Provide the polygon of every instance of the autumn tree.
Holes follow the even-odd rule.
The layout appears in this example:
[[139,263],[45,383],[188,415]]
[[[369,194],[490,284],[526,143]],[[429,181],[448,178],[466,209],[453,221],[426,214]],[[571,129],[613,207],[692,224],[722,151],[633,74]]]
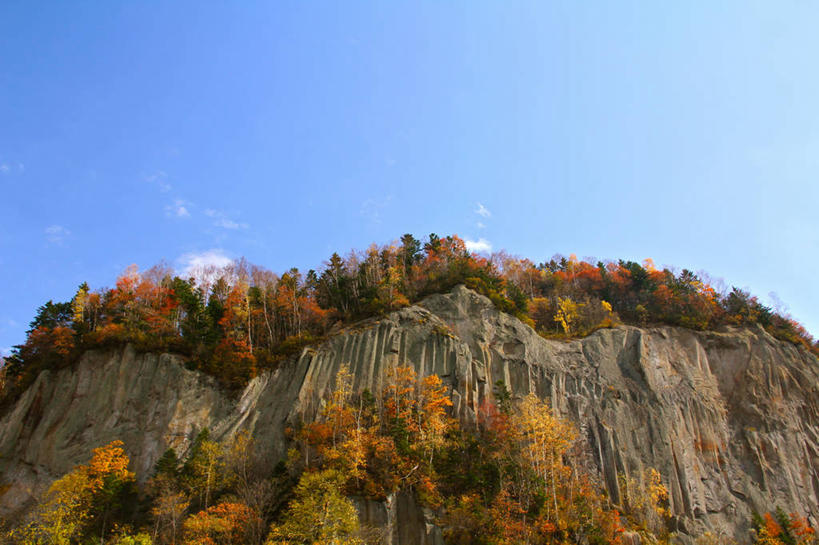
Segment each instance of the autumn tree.
[[198,505],[207,509],[210,504],[212,495],[219,485],[223,476],[222,471],[224,463],[222,458],[223,448],[219,443],[210,439],[209,429],[204,428],[198,435],[191,448],[191,452],[182,469],[182,479],[192,497],[196,497]]
[[181,532],[182,521],[190,505],[187,495],[173,488],[161,488],[154,499],[151,514],[155,519],[154,538],[160,543],[175,544]]
[[421,380],[420,395],[417,412],[418,446],[427,462],[430,469],[432,469],[434,455],[436,451],[444,447],[446,434],[452,424],[451,420],[447,413],[447,408],[453,406],[448,394],[448,389],[437,375],[429,375]]
[[265,536],[269,525],[273,503],[280,490],[280,479],[271,478],[270,462],[264,452],[259,452],[251,435],[244,430],[237,433],[224,448],[224,484],[247,509],[246,517],[242,518],[243,533],[250,544],[255,545],[261,543]]
[[564,298],[560,298],[558,304],[554,319],[568,336],[574,333],[576,328],[576,323],[580,316],[580,305],[568,297]]
[[[519,407],[514,422],[519,434],[524,459],[534,471],[538,478],[547,484],[553,510],[551,514],[556,519],[561,517],[558,495],[568,471],[562,460],[575,438],[576,434],[572,426],[555,416],[549,406],[535,395],[531,393],[524,398]],[[549,517],[550,508],[546,508]]]
[[117,536],[113,542],[113,545],[154,545],[154,541],[148,533],[141,532],[134,535],[128,534],[124,534]]
[[183,524],[184,536],[183,545],[231,545],[244,542],[246,537],[245,533],[247,528],[249,519],[255,515],[248,507],[240,503],[232,502],[223,502],[188,517]]
[[345,477],[335,469],[315,472],[304,472],[295,490],[295,496],[289,506],[282,522],[272,525],[267,545],[303,544],[308,545],[355,545],[364,543],[358,535],[360,528],[357,512],[352,502],[342,494]]
[[107,445],[94,449],[92,458],[87,465],[81,465],[53,483],[35,512],[33,520],[9,535],[12,542],[24,544],[49,543],[56,545],[68,545],[84,535],[95,535],[101,544],[105,542],[112,515],[126,505],[128,496],[133,493],[134,474],[127,469],[129,460],[120,441],[115,441]]
[[180,462],[173,448],[165,451],[156,463],[153,474],[147,484],[147,491],[153,498],[151,513],[155,522],[153,530],[153,539],[159,543],[176,543],[181,530],[182,520],[190,505],[189,497],[181,490],[180,481]]
[[628,477],[623,475],[618,478],[624,505],[630,519],[635,526],[649,532],[659,535],[668,534],[668,523],[671,515],[668,504],[668,489],[662,482],[660,473],[655,468],[647,468],[636,475]]
[[762,515],[754,514],[752,524],[756,534],[755,545],[812,545],[817,543],[816,530],[809,525],[806,519],[797,513],[788,514],[778,506],[773,513],[767,512]]

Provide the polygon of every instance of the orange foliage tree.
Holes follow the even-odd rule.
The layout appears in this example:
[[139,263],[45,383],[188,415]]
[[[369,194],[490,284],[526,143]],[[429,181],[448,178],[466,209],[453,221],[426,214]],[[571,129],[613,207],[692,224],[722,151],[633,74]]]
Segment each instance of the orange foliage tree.
[[185,520],[183,526],[185,537],[183,541],[183,545],[232,545],[238,543],[243,543],[245,538],[244,533],[254,513],[244,504],[232,502],[223,502],[192,515]]

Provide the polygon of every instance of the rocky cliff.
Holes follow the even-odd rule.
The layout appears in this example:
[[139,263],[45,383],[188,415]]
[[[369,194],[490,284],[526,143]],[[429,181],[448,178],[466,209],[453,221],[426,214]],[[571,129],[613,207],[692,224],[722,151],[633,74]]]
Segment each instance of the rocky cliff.
[[[514,394],[537,393],[575,422],[613,500],[621,500],[618,475],[639,475],[645,467],[657,468],[669,490],[673,521],[681,535],[697,536],[706,529],[721,530],[746,542],[749,514],[779,506],[811,516],[814,526],[819,518],[819,361],[809,353],[774,339],[761,329],[734,329],[718,332],[697,332],[673,327],[641,328],[621,326],[569,342],[545,340],[516,319],[497,311],[487,299],[460,286],[448,294],[431,296],[418,305],[345,329],[276,369],[253,379],[238,399],[224,395],[208,377],[185,369],[182,359],[171,355],[139,354],[130,349],[88,352],[73,368],[43,373],[0,422],[0,516],[13,517],[21,513],[49,482],[88,458],[89,449],[118,438],[124,441],[138,475],[146,475],[160,454],[171,445],[183,453],[199,430],[207,426],[216,438],[226,438],[240,429],[250,430],[275,463],[285,455],[285,424],[314,412],[340,364],[349,362],[357,387],[379,391],[385,370],[392,364],[411,365],[421,374],[437,373],[450,385],[455,411],[469,421],[496,381],[503,380]],[[362,516],[373,522],[393,521],[393,544],[440,543],[440,531],[430,524],[431,516],[401,496],[385,505],[361,501]]]

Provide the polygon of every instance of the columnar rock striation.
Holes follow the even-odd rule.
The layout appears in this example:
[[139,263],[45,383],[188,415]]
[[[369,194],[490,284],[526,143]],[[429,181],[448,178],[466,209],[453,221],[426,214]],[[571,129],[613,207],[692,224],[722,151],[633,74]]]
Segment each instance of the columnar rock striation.
[[[430,296],[417,305],[337,331],[326,341],[254,379],[237,398],[224,394],[210,378],[185,368],[183,359],[174,355],[139,354],[130,347],[111,351],[89,351],[75,367],[43,373],[0,421],[0,516],[16,519],[53,480],[88,458],[90,449],[118,438],[124,441],[138,475],[147,476],[156,460],[170,446],[183,454],[201,428],[208,427],[214,437],[225,440],[242,428],[250,431],[274,464],[286,455],[285,427],[316,413],[341,364],[349,364],[356,388],[380,392],[386,371],[392,365],[411,365],[421,374],[439,374],[450,387],[454,410],[464,421],[472,421],[481,403],[491,398],[494,384],[501,379],[516,397],[531,392],[549,399],[558,412],[576,423],[586,449],[615,503],[622,500],[621,476],[638,478],[648,466],[658,469],[669,489],[673,523],[682,536],[696,536],[707,530],[720,530],[746,542],[751,512],[772,510],[776,506],[810,516],[814,525],[819,519],[819,361],[806,351],[774,339],[761,328],[731,328],[717,332],[698,332],[676,327],[614,327],[571,342],[544,339],[520,321],[496,310],[488,299],[460,286],[450,293]],[[401,496],[384,505],[359,501],[364,519],[392,523],[391,544],[440,543],[440,530],[429,524],[433,517]]]

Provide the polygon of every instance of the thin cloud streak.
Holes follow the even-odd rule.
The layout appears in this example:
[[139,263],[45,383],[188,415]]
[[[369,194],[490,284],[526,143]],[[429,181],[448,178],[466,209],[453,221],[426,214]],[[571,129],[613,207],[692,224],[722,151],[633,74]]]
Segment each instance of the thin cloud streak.
[[49,243],[60,244],[71,235],[71,231],[64,227],[60,225],[52,225],[43,230]]
[[19,162],[14,165],[7,162],[2,162],[4,163],[0,163],[0,174],[6,175],[7,174],[11,174],[16,171],[18,173],[23,173],[25,170],[25,165]]
[[171,191],[172,187],[167,181],[168,176],[166,172],[160,170],[152,174],[145,176],[144,179],[147,183],[153,184],[157,186],[161,192],[165,193]]
[[475,213],[485,218],[488,218],[492,216],[491,212],[481,203],[479,202],[477,203],[478,207],[475,211]]
[[360,215],[374,224],[380,224],[382,219],[382,213],[392,200],[392,195],[389,195],[384,198],[379,200],[370,198],[362,202],[360,209]]
[[237,222],[228,217],[224,212],[212,209],[206,209],[203,213],[207,216],[214,219],[213,225],[225,229],[233,230],[242,229],[246,229],[250,227],[248,223],[242,222]]
[[170,217],[185,218],[190,218],[191,214],[187,207],[191,206],[191,203],[180,199],[175,200],[173,205],[169,205],[165,207],[166,216]]

